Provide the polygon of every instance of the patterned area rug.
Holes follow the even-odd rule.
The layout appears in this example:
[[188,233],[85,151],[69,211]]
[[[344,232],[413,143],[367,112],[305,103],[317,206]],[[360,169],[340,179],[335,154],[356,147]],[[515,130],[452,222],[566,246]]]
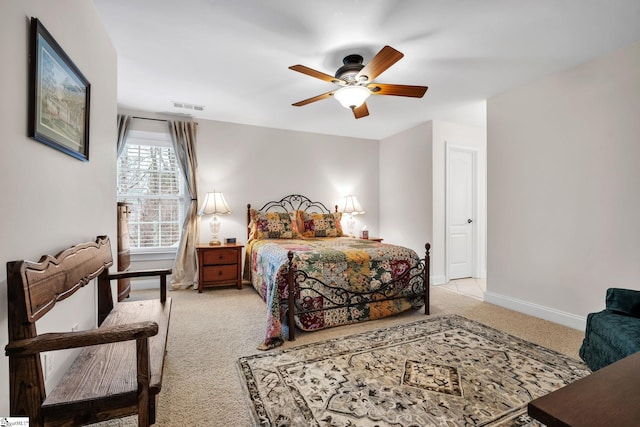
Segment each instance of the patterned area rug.
[[240,358],[238,362],[256,425],[265,426],[381,426],[538,426],[526,414],[526,406],[529,401],[572,382],[590,373],[584,364],[553,351],[456,315],[447,315],[299,347]]

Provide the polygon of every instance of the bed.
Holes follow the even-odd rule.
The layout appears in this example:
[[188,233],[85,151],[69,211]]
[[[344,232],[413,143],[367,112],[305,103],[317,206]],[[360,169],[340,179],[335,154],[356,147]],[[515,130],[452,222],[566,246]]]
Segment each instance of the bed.
[[341,213],[337,212],[337,205],[333,212],[320,202],[315,202],[302,195],[294,194],[267,203],[257,210],[247,205],[248,240],[243,277],[249,281],[267,304],[267,321],[265,338],[259,349],[270,349],[282,344],[287,333],[290,340],[294,340],[296,326],[305,332],[385,317],[424,306],[424,313],[429,315],[429,244],[425,244],[425,257],[421,259],[412,249],[370,240],[342,236]]

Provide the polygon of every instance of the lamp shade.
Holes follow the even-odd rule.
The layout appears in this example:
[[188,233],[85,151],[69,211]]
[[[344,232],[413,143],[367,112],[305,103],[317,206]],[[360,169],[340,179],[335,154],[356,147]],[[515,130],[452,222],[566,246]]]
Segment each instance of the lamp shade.
[[344,198],[339,207],[341,212],[350,214],[354,215],[361,214],[365,213],[356,196],[350,195]]
[[344,107],[349,109],[358,107],[364,103],[371,93],[367,87],[354,85],[356,86],[347,86],[342,88],[335,92],[334,96],[340,103]]
[[198,215],[221,214],[230,214],[231,211],[224,197],[223,193],[219,192],[211,192],[206,194],[204,202],[199,210]]

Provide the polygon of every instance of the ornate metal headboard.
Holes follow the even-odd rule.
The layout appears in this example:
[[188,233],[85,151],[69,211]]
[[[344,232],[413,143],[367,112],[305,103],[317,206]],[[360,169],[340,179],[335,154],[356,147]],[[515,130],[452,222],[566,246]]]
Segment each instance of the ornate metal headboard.
[[[306,212],[312,212],[333,213],[323,203],[310,200],[309,198],[303,195],[293,194],[284,197],[278,201],[269,201],[258,210],[262,212],[273,211],[292,212],[299,210]],[[247,204],[247,226],[249,226],[251,219],[251,204]],[[335,204],[335,212],[338,212],[338,206]]]

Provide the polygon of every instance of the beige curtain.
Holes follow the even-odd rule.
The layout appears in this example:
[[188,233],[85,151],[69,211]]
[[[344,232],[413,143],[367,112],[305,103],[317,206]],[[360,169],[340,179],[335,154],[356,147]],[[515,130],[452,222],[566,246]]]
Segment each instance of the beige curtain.
[[197,201],[197,182],[196,135],[196,123],[179,121],[168,121],[171,136],[177,159],[183,173],[190,198],[187,208],[172,274],[171,286],[172,290],[189,288],[197,283],[197,264],[196,245],[198,240]]
[[126,115],[118,114],[117,117],[118,134],[117,145],[117,158],[119,158],[124,149],[126,141],[127,136],[129,131],[131,119],[133,117]]

